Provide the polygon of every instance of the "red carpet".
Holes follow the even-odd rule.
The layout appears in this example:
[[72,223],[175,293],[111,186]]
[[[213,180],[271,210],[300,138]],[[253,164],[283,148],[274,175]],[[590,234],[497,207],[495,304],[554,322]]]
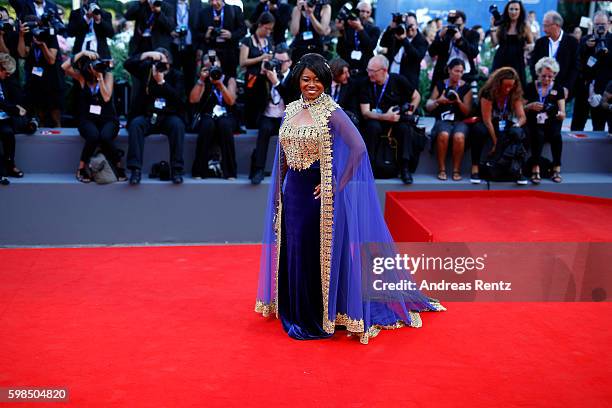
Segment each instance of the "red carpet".
[[394,238],[399,242],[603,242],[609,242],[612,238],[612,200],[600,198],[528,190],[524,191],[444,191],[422,192],[387,192],[385,219]]
[[329,341],[299,342],[286,337],[278,320],[265,320],[253,312],[260,246],[233,246],[0,250],[0,386],[68,386],[70,393],[70,403],[0,404],[0,406],[149,407],[271,406],[296,407],[316,406],[489,407],[605,407],[612,402],[611,303],[450,303],[447,312],[422,314],[424,328],[383,332],[366,346],[339,333]]

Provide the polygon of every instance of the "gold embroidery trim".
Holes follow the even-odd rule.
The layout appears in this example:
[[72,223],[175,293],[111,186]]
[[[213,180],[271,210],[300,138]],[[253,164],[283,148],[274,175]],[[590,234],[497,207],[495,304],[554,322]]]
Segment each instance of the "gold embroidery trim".
[[307,169],[320,158],[320,147],[321,141],[318,126],[295,126],[285,121],[279,132],[279,139],[286,158],[288,167],[299,171]]

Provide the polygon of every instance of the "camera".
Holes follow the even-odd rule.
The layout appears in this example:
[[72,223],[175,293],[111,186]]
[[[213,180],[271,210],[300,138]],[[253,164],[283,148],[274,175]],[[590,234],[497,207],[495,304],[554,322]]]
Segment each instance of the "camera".
[[444,92],[444,96],[450,101],[455,101],[458,99],[458,95],[456,91],[452,89],[448,88],[446,88]]
[[188,32],[188,27],[184,25],[183,25],[176,27],[175,32],[178,34],[179,38],[183,38],[187,36]]
[[357,9],[353,7],[354,6],[350,3],[345,3],[338,12],[337,17],[338,20],[342,20],[345,23],[350,20],[354,21],[359,19],[359,13]]
[[101,15],[101,9],[97,2],[90,2],[89,5],[88,12],[96,16]]
[[40,41],[45,41],[45,40],[50,38],[52,34],[52,28],[48,27],[37,27],[31,30],[33,37]]
[[[220,27],[214,27],[212,31],[211,32],[211,39],[214,40],[221,35],[221,32],[222,28]],[[217,24],[216,21],[215,24]]]
[[401,122],[416,126],[419,120],[419,116],[414,114],[408,113],[415,110],[415,106],[409,103],[406,103],[400,106],[395,106],[393,109],[394,112],[399,113],[400,117],[400,122]]
[[392,13],[392,22],[398,25],[404,23],[406,18],[405,19],[405,15],[401,13]]
[[2,32],[7,33],[13,32],[14,28],[14,27],[10,20],[1,20],[0,23],[0,31],[4,31]]
[[306,0],[306,6],[310,8],[312,8],[316,6],[317,5],[326,5],[331,3],[331,1],[329,0]]
[[95,60],[91,62],[92,69],[97,72],[104,73],[109,72],[112,68],[112,64],[113,60],[111,59],[98,59],[100,60]]
[[543,110],[541,110],[547,114],[549,118],[555,118],[558,112],[558,106],[556,103],[546,102],[543,105]]
[[448,24],[447,27],[447,35],[451,37],[453,37],[459,30],[457,25],[453,24]]
[[281,69],[282,62],[275,58],[272,59],[268,61],[263,61],[263,69],[270,71],[274,70],[278,73],[280,73]]
[[43,13],[40,17],[40,25],[49,29],[51,35],[61,34],[65,31],[65,27],[62,21],[53,13],[48,11]]
[[154,7],[160,7],[162,3],[162,0],[149,0],[149,3]]
[[594,51],[597,56],[601,57],[609,51],[606,45],[606,28],[604,24],[597,24],[595,27],[595,31],[594,38],[596,42],[595,50]]
[[489,13],[493,16],[494,20],[494,25],[498,26],[501,24],[502,20],[502,16],[499,11],[497,5],[493,4],[489,6]]
[[450,10],[447,17],[447,22],[449,25],[453,25],[456,24],[456,21],[458,17],[455,10]]
[[161,61],[155,61],[153,64],[157,72],[163,73],[168,71],[169,70],[169,66],[168,63]]
[[212,80],[217,81],[221,79],[223,75],[223,73],[220,67],[216,66],[212,66],[209,70],[209,75],[211,79]]

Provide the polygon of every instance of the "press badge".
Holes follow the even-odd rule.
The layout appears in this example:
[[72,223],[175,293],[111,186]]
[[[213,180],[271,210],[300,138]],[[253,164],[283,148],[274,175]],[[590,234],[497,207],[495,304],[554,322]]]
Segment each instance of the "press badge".
[[151,37],[151,31],[148,27],[147,29],[145,29],[142,35],[142,37]]
[[312,40],[314,37],[313,33],[310,31],[304,31],[302,35],[303,40]]
[[213,116],[215,117],[219,117],[223,116],[227,113],[226,108],[223,107],[219,105],[215,105],[213,109]]
[[504,131],[506,127],[507,121],[505,120],[500,120],[499,123],[499,129],[500,131]]
[[99,105],[90,105],[89,113],[96,115],[100,115],[101,113],[101,106]]
[[154,107],[157,109],[161,110],[165,108],[166,104],[166,102],[164,98],[156,98],[154,103]]
[[361,60],[362,56],[362,51],[357,50],[353,50],[351,53],[351,59],[356,60]]
[[542,113],[538,113],[536,117],[537,121],[537,124],[545,124],[545,123],[548,118],[548,116],[546,112],[540,112]]
[[44,69],[41,67],[33,67],[32,72],[33,75],[40,77],[42,77],[44,73]]
[[382,114],[383,112],[380,108],[376,108],[372,111],[375,113]]
[[[450,121],[454,121],[455,117],[454,113],[449,111],[445,112],[444,111],[441,115],[441,119],[443,120]],[[500,122],[500,126],[501,128],[501,124]]]
[[587,62],[587,66],[591,68],[597,63],[597,58],[590,56]]
[[0,111],[0,121],[6,120],[10,118],[10,117],[6,112],[2,111]]

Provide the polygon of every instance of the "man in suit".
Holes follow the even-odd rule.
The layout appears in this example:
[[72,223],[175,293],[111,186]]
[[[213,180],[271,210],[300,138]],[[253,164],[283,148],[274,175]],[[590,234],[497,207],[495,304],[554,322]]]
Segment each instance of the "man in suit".
[[173,7],[169,4],[160,0],[139,0],[130,3],[125,14],[126,20],[135,22],[134,34],[130,42],[130,55],[151,51],[158,48],[170,49],[172,41],[171,32],[175,29],[176,25]]
[[185,80],[185,89],[188,93],[192,88],[196,79],[196,37],[199,14],[201,10],[201,0],[166,0],[175,11],[176,27],[171,33],[173,40],[171,48],[175,68],[183,71]]
[[113,37],[114,33],[111,14],[99,6],[97,0],[82,0],[82,7],[71,12],[67,29],[68,36],[75,37],[73,49],[73,54],[86,50],[96,52],[101,58],[106,59],[111,58],[110,51],[106,40]]
[[40,18],[44,12],[52,13],[52,14],[59,18],[58,10],[57,6],[53,1],[49,0],[9,0],[10,5],[14,8],[18,19],[22,21],[29,15],[34,15]]
[[259,115],[258,122],[258,136],[255,150],[253,154],[251,168],[252,168],[251,183],[255,185],[260,184],[264,177],[264,171],[269,143],[271,137],[278,134],[280,127],[281,121],[286,105],[297,98],[292,91],[291,86],[290,69],[292,62],[289,52],[286,48],[280,48],[275,51],[274,58],[280,62],[280,69],[276,70],[264,70],[269,86],[270,92],[266,103],[259,104],[262,108]]
[[477,75],[475,60],[479,53],[478,42],[479,44],[479,34],[469,29],[465,28],[466,20],[466,14],[462,11],[458,10],[453,13],[449,13],[447,19],[448,25],[441,28],[429,48],[429,53],[432,58],[437,57],[430,88],[431,90],[438,81],[444,80],[448,75],[447,65],[453,58],[458,58],[464,61],[465,69],[463,79],[466,80],[470,79]]
[[421,66],[421,62],[427,52],[429,44],[424,36],[419,31],[415,14],[409,13],[406,17],[405,23],[399,24],[392,23],[385,31],[381,40],[381,46],[387,49],[385,55],[391,63],[390,72],[400,74],[407,78],[414,88],[418,90]]
[[240,40],[246,35],[247,31],[244,17],[242,11],[239,6],[228,5],[222,0],[209,0],[209,6],[204,8],[200,13],[198,20],[198,42],[197,50],[198,60],[200,60],[202,55],[212,49],[216,51],[217,55],[220,60],[224,74],[234,77],[236,76],[236,68],[239,64],[239,54],[238,45]]
[[563,86],[566,98],[573,97],[570,93],[574,86],[578,74],[579,62],[578,54],[579,44],[575,37],[570,35],[566,35],[562,29],[563,23],[563,19],[560,14],[555,11],[549,11],[544,15],[543,22],[543,28],[545,36],[539,38],[535,43],[534,49],[531,54],[530,66],[532,77],[536,79],[535,67],[536,63],[543,57],[553,57],[558,63],[561,69],[554,80]]
[[359,127],[360,121],[360,110],[358,101],[359,95],[357,92],[358,87],[351,76],[349,63],[340,58],[336,58],[330,61],[330,66],[332,73],[331,95],[335,102],[337,102],[347,114],[356,127]]

